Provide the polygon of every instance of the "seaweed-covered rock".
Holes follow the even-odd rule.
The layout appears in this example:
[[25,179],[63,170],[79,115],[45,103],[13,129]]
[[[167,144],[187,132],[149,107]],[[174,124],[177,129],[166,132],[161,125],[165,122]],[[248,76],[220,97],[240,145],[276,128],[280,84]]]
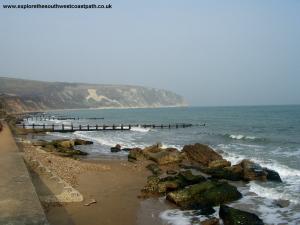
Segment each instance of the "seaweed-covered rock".
[[150,194],[148,193],[153,194],[158,193],[158,183],[160,182],[160,178],[158,176],[152,175],[154,176],[150,176],[147,178],[147,182],[145,186],[142,190],[142,193],[145,194]]
[[229,207],[225,205],[221,205],[220,208],[219,215],[220,217],[223,221],[224,225],[264,225],[263,221],[256,215],[252,213],[247,212],[233,208]]
[[203,171],[204,172],[210,174],[213,178],[220,179],[225,179],[234,181],[238,181],[243,179],[243,167],[242,169],[241,165],[233,165],[235,166],[220,168],[209,168]]
[[91,141],[80,139],[74,139],[74,144],[77,145],[90,145],[94,143]]
[[146,166],[146,168],[150,170],[153,174],[154,175],[158,175],[162,174],[162,171],[156,163],[152,163]]
[[206,178],[200,175],[195,175],[189,170],[184,170],[186,171],[181,171],[178,175],[177,177],[181,179],[188,185],[190,185],[205,181],[206,181]]
[[144,151],[140,148],[134,148],[130,150],[128,156],[128,161],[134,162],[135,161],[140,160],[144,160],[145,158],[143,152]]
[[267,174],[267,180],[272,181],[278,182],[282,182],[280,175],[279,176],[278,172],[275,171],[267,168],[263,168],[264,170]]
[[206,181],[198,184],[192,185],[183,189],[176,191],[167,193],[167,200],[171,201],[183,209],[196,209],[215,206],[225,203],[234,201],[240,199],[242,196],[240,192],[238,191],[236,187],[231,185],[226,182]]
[[74,140],[65,139],[61,139],[59,140],[55,140],[50,143],[55,147],[69,148],[73,148],[75,144],[74,141]]
[[224,159],[218,159],[220,160],[216,160],[209,162],[208,168],[209,167],[210,168],[219,168],[230,167],[231,165],[232,164],[228,161]]
[[217,160],[221,160],[222,158],[222,156],[216,152],[211,148],[209,146],[197,143],[198,144],[190,145],[185,145],[182,151],[190,161],[194,161],[204,166],[208,166],[210,162]]

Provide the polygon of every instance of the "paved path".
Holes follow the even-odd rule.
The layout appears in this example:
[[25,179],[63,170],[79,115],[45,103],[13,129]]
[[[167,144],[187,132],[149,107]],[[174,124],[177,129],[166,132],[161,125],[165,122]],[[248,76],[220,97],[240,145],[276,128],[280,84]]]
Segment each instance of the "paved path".
[[39,200],[25,164],[21,153],[18,149],[9,128],[5,123],[3,129],[0,133],[0,225],[49,225]]

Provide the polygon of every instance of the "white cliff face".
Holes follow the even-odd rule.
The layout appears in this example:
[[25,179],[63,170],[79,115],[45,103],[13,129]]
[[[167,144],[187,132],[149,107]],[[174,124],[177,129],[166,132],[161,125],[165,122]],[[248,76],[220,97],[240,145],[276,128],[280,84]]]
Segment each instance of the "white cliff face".
[[9,101],[9,105],[19,108],[23,108],[23,111],[33,111],[51,109],[93,108],[117,107],[155,107],[178,106],[184,106],[187,104],[182,97],[172,92],[164,90],[137,86],[119,85],[105,85],[73,83],[47,82],[25,80],[5,78],[0,78],[0,92],[2,101]]

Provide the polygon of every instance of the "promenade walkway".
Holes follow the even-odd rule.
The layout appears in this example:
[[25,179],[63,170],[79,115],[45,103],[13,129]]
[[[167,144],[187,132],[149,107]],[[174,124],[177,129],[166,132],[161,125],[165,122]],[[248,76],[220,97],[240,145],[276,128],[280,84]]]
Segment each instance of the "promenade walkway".
[[42,207],[39,200],[25,164],[22,155],[19,151],[8,126],[3,122],[3,129],[0,133],[0,225],[48,225],[48,223]]

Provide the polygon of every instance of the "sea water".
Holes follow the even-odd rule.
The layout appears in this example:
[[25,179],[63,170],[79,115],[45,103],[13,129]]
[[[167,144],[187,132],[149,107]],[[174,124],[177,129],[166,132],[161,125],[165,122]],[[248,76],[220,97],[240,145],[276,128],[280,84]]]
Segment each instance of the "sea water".
[[[205,123],[206,126],[194,126],[189,128],[169,129],[153,129],[136,127],[129,131],[88,131],[80,131],[73,133],[50,133],[54,137],[80,137],[94,141],[95,145],[83,147],[85,151],[89,152],[91,157],[115,155],[126,156],[126,152],[110,153],[110,147],[119,144],[123,147],[145,147],[160,142],[166,147],[175,147],[180,150],[185,144],[201,143],[210,145],[214,149],[222,152],[223,157],[229,160],[234,164],[245,158],[250,159],[264,166],[278,171],[284,183],[262,182],[254,181],[239,187],[244,196],[241,200],[231,204],[231,206],[254,212],[260,216],[266,224],[300,224],[300,106],[248,106],[246,107],[198,107],[143,109],[102,109],[58,111],[49,114],[54,115],[83,118],[82,119],[61,121],[57,120],[42,121],[38,123],[62,123],[66,125],[91,124],[105,125],[120,124],[162,124],[191,123],[197,125]],[[191,219],[195,217],[192,212],[176,210],[166,210],[159,215],[165,224],[191,224]],[[289,200],[289,206],[282,208],[276,205],[275,200]],[[96,118],[105,117],[101,120],[89,120],[84,118]],[[37,123],[37,121],[28,121],[28,123]],[[199,215],[199,220],[206,219]]]

